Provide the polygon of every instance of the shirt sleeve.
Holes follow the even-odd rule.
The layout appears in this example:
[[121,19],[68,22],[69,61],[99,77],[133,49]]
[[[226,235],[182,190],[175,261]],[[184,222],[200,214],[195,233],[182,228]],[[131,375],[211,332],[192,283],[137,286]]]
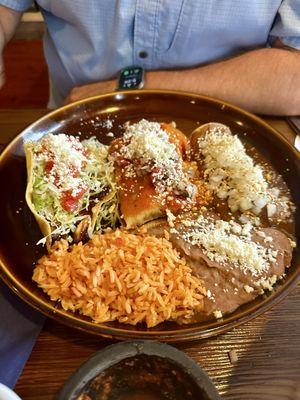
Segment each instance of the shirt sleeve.
[[14,10],[22,12],[25,11],[32,5],[33,1],[31,0],[0,0],[0,5],[10,8]]
[[270,32],[269,42],[271,43],[278,38],[282,41],[282,43],[290,47],[300,50],[300,0],[284,0],[279,8],[278,13],[273,26]]

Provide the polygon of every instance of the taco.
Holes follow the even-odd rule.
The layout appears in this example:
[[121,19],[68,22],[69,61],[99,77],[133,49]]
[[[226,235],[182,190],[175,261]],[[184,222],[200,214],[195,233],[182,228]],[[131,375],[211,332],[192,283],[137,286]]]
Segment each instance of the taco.
[[38,243],[46,244],[48,249],[56,237],[66,236],[72,240],[79,241],[86,237],[91,237],[94,232],[109,227],[114,227],[119,221],[117,188],[114,178],[113,164],[108,153],[108,147],[93,138],[80,142],[78,138],[62,134],[46,134],[37,142],[29,141],[24,144],[27,168],[27,178],[26,201],[36,220],[44,237]]

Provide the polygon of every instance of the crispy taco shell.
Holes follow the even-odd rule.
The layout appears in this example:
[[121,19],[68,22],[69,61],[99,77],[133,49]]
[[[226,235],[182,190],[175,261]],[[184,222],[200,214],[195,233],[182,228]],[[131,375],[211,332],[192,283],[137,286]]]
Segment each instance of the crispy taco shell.
[[33,169],[34,165],[33,160],[33,153],[31,148],[28,144],[24,144],[24,149],[26,158],[27,174],[27,186],[25,196],[26,202],[29,208],[33,214],[37,222],[42,233],[46,239],[46,245],[48,250],[50,249],[52,241],[51,234],[52,231],[49,223],[44,217],[40,216],[36,210],[32,200],[33,188]]

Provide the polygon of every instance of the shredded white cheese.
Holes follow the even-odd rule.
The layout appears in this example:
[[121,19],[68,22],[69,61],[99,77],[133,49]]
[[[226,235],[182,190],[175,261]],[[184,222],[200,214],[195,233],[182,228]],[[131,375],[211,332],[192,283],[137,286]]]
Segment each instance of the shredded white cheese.
[[170,142],[170,138],[167,132],[161,128],[160,122],[152,122],[142,119],[138,123],[126,125],[123,140],[123,144],[119,149],[116,156],[120,156],[130,162],[124,168],[124,172],[125,176],[133,178],[150,173],[157,193],[170,200],[167,196],[185,193],[186,198],[191,198],[195,195],[196,187],[190,183],[183,170],[183,161],[174,144]]
[[215,310],[213,313],[216,319],[222,318],[223,316],[221,311],[219,310]]
[[262,168],[258,165],[254,165],[252,158],[246,154],[245,148],[240,140],[236,135],[232,135],[228,127],[216,126],[218,127],[211,127],[204,136],[199,138],[198,141],[200,152],[204,158],[205,171],[205,175],[208,179],[210,188],[215,191],[218,197],[222,199],[227,199],[229,207],[233,212],[239,210],[243,212],[249,210],[258,214],[268,201],[267,191],[268,185],[264,177]]
[[153,161],[156,166],[165,167],[171,170],[175,167],[174,164],[181,161],[174,144],[170,143],[168,133],[162,129],[160,124],[156,122],[151,122],[143,119],[137,123],[131,125],[127,125],[124,135],[124,139],[129,141],[128,145],[122,147],[121,151],[125,158],[132,160],[133,159],[139,159],[143,166],[149,166],[149,161]]
[[262,288],[262,289],[272,291],[275,284],[278,278],[276,275],[274,275],[270,277],[262,277],[258,280],[255,283],[256,286]]
[[60,193],[70,191],[75,197],[79,190],[82,190],[84,186],[83,182],[80,176],[80,172],[85,164],[88,162],[83,145],[76,137],[70,136],[63,134],[53,135],[55,134],[46,134],[40,141],[35,143],[36,162],[39,163],[51,163],[49,169],[48,173],[45,174],[45,179],[54,185]]
[[259,276],[264,272],[268,271],[271,262],[275,262],[278,251],[265,247],[260,244],[253,241],[252,236],[254,233],[254,227],[249,223],[242,226],[233,221],[216,220],[212,218],[200,214],[197,219],[180,221],[185,228],[182,232],[173,228],[171,232],[179,235],[190,244],[200,247],[205,255],[211,260],[221,264],[230,263],[239,268],[245,273],[249,273],[255,277]]
[[248,285],[245,285],[244,288],[245,291],[249,294],[253,292],[254,290],[254,288]]

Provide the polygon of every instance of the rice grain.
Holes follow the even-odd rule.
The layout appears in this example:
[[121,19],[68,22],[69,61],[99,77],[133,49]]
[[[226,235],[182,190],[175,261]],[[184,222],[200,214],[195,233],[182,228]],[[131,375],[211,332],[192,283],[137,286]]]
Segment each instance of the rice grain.
[[139,232],[134,234],[121,229],[95,235],[89,242],[76,244],[70,247],[65,239],[55,242],[49,254],[39,260],[34,270],[33,279],[50,297],[54,301],[60,301],[63,309],[67,310],[76,311],[91,318],[97,323],[107,322],[115,320],[125,323],[134,325],[144,321],[148,327],[152,327],[166,320],[175,320],[181,323],[188,323],[195,313],[203,308],[203,298],[205,290],[200,279],[192,275],[192,270],[169,241],[165,238],[159,238]]

